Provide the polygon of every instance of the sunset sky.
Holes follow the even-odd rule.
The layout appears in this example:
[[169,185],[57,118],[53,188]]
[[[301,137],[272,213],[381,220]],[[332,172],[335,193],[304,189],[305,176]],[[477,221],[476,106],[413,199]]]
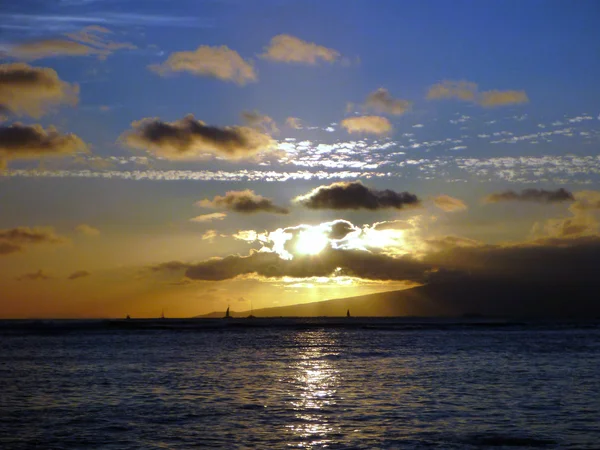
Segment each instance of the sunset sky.
[[600,263],[600,31],[600,4],[596,1],[528,1],[210,0],[29,0],[0,4],[0,317],[158,317],[163,309],[168,317],[187,317],[231,307],[235,311],[329,299],[405,288],[467,273],[517,280],[550,278],[579,284],[594,280]]

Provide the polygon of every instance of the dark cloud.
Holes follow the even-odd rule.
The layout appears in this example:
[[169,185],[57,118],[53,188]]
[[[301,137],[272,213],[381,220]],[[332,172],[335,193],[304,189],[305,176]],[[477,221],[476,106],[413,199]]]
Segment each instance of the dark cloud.
[[41,269],[36,272],[28,273],[24,274],[15,278],[16,280],[21,281],[38,281],[50,279],[51,277]]
[[541,189],[527,189],[523,190],[519,193],[509,190],[502,192],[489,194],[484,200],[488,203],[493,203],[505,201],[523,201],[543,203],[555,203],[575,200],[574,195],[563,188],[559,188],[558,190],[552,191]]
[[121,140],[130,147],[149,151],[159,156],[171,159],[185,159],[196,158],[206,153],[210,153],[230,159],[238,159],[250,157],[260,152],[271,150],[274,144],[271,137],[252,128],[238,126],[220,127],[207,125],[202,120],[197,120],[190,114],[180,120],[173,122],[164,122],[154,118],[148,118],[133,122],[132,129],[121,136]]
[[25,125],[18,123],[8,126],[0,126],[0,169],[7,160],[18,159],[27,159],[38,158],[46,156],[61,156],[88,151],[88,146],[77,136],[73,134],[61,134],[55,128],[51,126],[45,129],[40,125]]
[[18,227],[10,229],[0,229],[0,255],[6,255],[25,251],[27,246],[39,244],[56,244],[65,242],[65,239],[55,234],[53,228],[38,228]]
[[377,190],[366,187],[360,182],[340,182],[325,186],[321,186],[302,196],[297,197],[295,201],[310,209],[332,209],[336,210],[351,209],[355,210],[359,209],[376,210],[388,208],[401,209],[405,207],[412,207],[420,205],[420,201],[416,195],[408,192],[397,192],[390,190]]
[[265,212],[277,214],[288,214],[289,210],[274,204],[271,199],[266,198],[256,194],[251,190],[246,190],[242,191],[228,191],[225,196],[215,196],[212,200],[206,199],[198,202],[198,206],[214,208],[222,208],[236,212],[246,214],[251,214],[261,212]]
[[15,63],[11,64],[0,64],[0,111],[5,116],[7,112],[19,116],[26,115],[38,118],[59,105],[69,105],[73,106],[78,103],[79,89],[78,84],[71,84],[60,80],[56,71],[50,68],[34,67],[24,63]]
[[168,270],[173,267],[185,270],[185,277],[195,280],[220,281],[251,274],[272,278],[291,277],[302,278],[316,276],[329,276],[335,273],[368,279],[385,280],[405,280],[422,281],[431,267],[410,257],[395,258],[385,255],[356,250],[338,250],[329,248],[316,255],[306,255],[296,256],[290,260],[281,259],[276,253],[264,252],[254,252],[247,256],[234,255],[223,258],[215,258],[194,264],[182,265],[176,262],[154,267],[153,270]]
[[74,280],[86,277],[88,277],[92,274],[91,273],[85,270],[80,270],[74,272],[67,277],[69,281],[70,280]]
[[338,220],[331,223],[330,233],[328,237],[331,239],[339,240],[344,238],[350,233],[358,229],[351,223],[347,221],[343,220]]

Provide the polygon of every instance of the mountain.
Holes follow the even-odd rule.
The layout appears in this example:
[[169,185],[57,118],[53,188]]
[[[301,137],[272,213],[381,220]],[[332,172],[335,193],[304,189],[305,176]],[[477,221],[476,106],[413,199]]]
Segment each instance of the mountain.
[[[495,279],[477,279],[466,277],[459,280],[434,283],[400,291],[392,291],[367,295],[302,304],[252,310],[255,317],[295,317],[344,316],[349,308],[353,317],[362,316],[462,316],[467,315],[531,317],[578,318],[600,318],[600,282],[588,284],[574,284],[562,282]],[[250,311],[230,313],[234,317],[247,317]],[[215,312],[200,317],[223,317],[224,312]]]

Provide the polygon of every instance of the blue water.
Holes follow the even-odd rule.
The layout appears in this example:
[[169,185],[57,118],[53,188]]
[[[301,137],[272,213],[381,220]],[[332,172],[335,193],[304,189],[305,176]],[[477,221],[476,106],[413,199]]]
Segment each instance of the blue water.
[[600,324],[592,323],[453,324],[447,321],[350,320],[255,320],[120,322],[0,322],[0,449],[80,449],[287,448],[434,448],[445,449],[506,448],[600,448]]

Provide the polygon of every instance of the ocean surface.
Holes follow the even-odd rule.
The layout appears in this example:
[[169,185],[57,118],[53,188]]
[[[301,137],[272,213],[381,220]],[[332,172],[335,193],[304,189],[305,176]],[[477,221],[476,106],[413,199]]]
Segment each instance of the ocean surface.
[[528,322],[373,319],[270,319],[125,321],[0,321],[0,449],[59,449],[314,448],[480,449],[487,448],[600,449],[600,322]]

